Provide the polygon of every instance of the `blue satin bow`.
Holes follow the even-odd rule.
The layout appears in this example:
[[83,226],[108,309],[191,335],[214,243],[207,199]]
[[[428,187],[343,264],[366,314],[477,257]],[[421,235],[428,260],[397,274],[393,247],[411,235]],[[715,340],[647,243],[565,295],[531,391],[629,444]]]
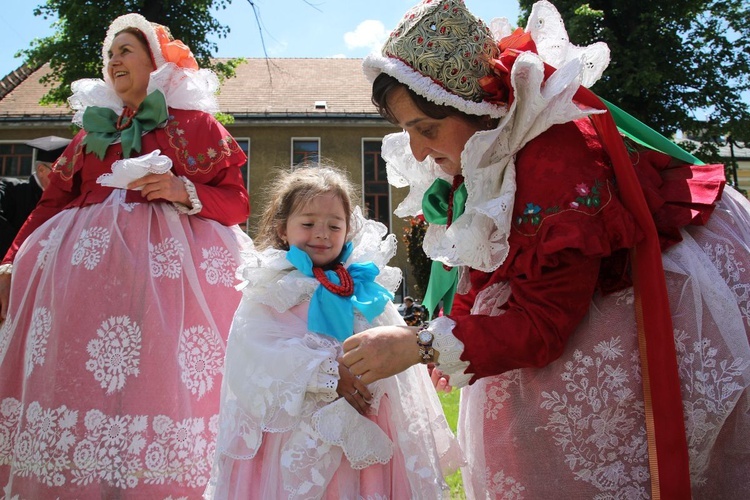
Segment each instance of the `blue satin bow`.
[[[354,308],[358,309],[368,321],[372,321],[383,312],[388,302],[393,300],[394,295],[373,280],[381,272],[373,262],[352,263],[347,268],[354,284],[354,293],[349,297],[342,297],[331,292],[322,286],[318,286],[311,299],[308,314],[308,330],[328,335],[343,341],[353,334]],[[313,277],[313,264],[309,256],[299,248],[292,246],[287,253],[287,260],[306,276]],[[353,251],[352,242],[347,242],[338,259],[344,263]],[[334,271],[325,271],[326,276],[333,284],[340,284],[339,278]]]

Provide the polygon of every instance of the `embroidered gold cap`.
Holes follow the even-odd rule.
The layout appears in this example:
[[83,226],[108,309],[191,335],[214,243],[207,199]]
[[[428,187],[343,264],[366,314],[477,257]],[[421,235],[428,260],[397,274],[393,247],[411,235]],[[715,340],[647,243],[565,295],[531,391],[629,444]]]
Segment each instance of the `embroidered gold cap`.
[[365,73],[372,82],[380,72],[389,74],[418,94],[435,103],[448,105],[469,114],[499,117],[506,114],[507,107],[485,101],[486,94],[479,83],[479,79],[492,74],[491,60],[498,56],[498,46],[487,26],[468,11],[462,0],[424,0],[406,13],[399,25],[392,31],[380,54],[370,54],[363,63]]

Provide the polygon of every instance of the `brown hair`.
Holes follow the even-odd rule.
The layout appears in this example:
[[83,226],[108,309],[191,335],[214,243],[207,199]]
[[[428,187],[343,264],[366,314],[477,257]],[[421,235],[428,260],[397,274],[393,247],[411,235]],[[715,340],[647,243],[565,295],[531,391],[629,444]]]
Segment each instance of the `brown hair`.
[[493,119],[488,116],[470,115],[450,106],[436,104],[417,94],[406,85],[386,73],[380,73],[373,82],[371,101],[381,116],[393,124],[398,124],[396,119],[388,104],[388,97],[392,91],[400,87],[405,89],[418,109],[427,116],[434,119],[443,119],[451,116],[455,116],[476,125],[481,129],[491,129],[497,126],[499,119]]
[[347,238],[356,229],[352,227],[351,215],[357,203],[354,185],[344,172],[330,165],[308,164],[294,167],[291,172],[280,169],[266,190],[266,198],[265,209],[262,214],[258,231],[255,241],[256,247],[260,250],[270,247],[287,250],[289,245],[283,241],[279,235],[279,229],[284,228],[290,216],[310,202],[314,198],[326,194],[334,194],[340,198],[347,216]]

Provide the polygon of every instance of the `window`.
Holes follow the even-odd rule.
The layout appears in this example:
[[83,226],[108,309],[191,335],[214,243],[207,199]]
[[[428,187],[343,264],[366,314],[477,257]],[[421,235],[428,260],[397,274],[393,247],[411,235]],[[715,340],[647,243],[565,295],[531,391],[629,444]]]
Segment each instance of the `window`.
[[[247,163],[243,166],[241,168],[244,183],[246,188],[249,194],[250,188],[249,172],[251,155],[250,152],[250,138],[234,138],[240,147],[245,153],[247,156]],[[249,218],[244,224],[240,224],[240,228],[247,233],[249,233]]]
[[390,190],[386,173],[386,164],[381,155],[382,139],[365,139],[362,146],[363,150],[362,155],[364,184],[363,188],[365,211],[367,217],[385,224],[389,231],[391,214],[390,205]]
[[25,177],[31,175],[32,169],[33,148],[25,144],[4,143],[6,144],[0,144],[0,177],[4,176],[9,177]]
[[320,140],[317,138],[292,138],[292,166],[307,163],[315,163],[319,162],[320,154]]

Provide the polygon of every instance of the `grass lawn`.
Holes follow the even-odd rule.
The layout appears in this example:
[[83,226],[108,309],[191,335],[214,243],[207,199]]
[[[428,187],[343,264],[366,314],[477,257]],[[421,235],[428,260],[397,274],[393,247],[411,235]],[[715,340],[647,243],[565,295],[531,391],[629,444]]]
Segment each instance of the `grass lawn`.
[[[438,393],[440,399],[448,422],[454,433],[456,432],[456,425],[458,417],[459,395],[460,391],[455,389],[448,394],[442,393]],[[460,470],[446,478],[451,490],[451,500],[465,500],[465,496],[461,474]]]

